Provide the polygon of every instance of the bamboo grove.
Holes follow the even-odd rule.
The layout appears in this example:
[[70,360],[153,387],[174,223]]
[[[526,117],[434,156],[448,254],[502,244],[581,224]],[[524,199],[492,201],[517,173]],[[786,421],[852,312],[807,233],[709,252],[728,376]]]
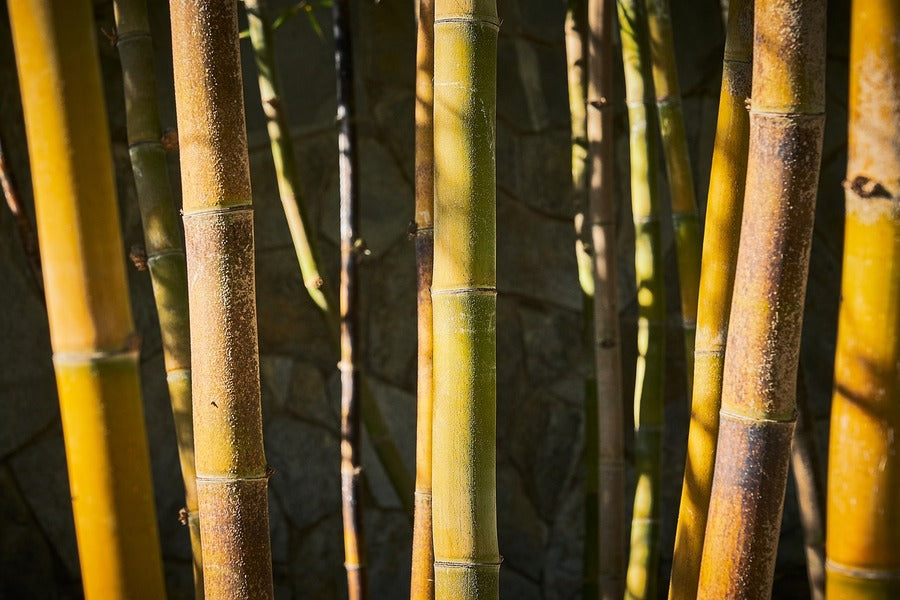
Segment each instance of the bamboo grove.
[[[69,496],[55,502],[69,510],[77,552],[69,556],[24,474],[18,449],[0,440],[0,597],[71,597],[52,587],[67,569],[86,598],[402,598],[435,600],[554,597],[600,598],[885,600],[900,597],[900,479],[895,435],[900,423],[900,4],[895,0],[739,0],[690,9],[669,0],[384,0],[370,4],[339,0],[8,0],[8,24],[18,86],[0,98],[0,181],[9,210],[0,217],[0,253],[12,290],[26,290],[1,323],[13,332],[30,301],[47,324],[58,411],[25,448],[62,436]],[[0,391],[16,402],[21,359],[0,372]],[[54,548],[53,561],[32,560],[23,538]],[[784,542],[804,559],[803,569],[782,568]],[[721,30],[711,42],[688,39],[701,22]],[[41,343],[8,335],[7,345],[25,356]],[[54,573],[26,590],[29,568]],[[850,30],[848,51],[841,47],[840,25]]]

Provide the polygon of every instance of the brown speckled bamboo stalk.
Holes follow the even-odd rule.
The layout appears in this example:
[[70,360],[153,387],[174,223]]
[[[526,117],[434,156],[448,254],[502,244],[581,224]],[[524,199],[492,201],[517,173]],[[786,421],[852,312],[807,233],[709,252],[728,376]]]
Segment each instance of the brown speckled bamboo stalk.
[[217,600],[273,598],[267,488],[269,474],[263,449],[255,295],[253,218],[239,53],[236,3],[217,0],[171,0],[171,14],[174,75],[178,122],[190,307],[195,448],[206,598]]
[[434,65],[434,0],[419,0],[416,63],[415,146],[415,241],[417,272],[417,307],[418,323],[416,472],[411,584],[410,600],[431,600],[434,596],[434,556],[432,526],[432,439],[433,417],[433,364],[431,287],[433,268],[434,230],[433,226],[434,192],[433,81]]
[[900,429],[900,133],[900,4],[895,0],[854,0],[851,9],[849,106],[849,128],[844,255],[829,446],[826,549],[826,593],[830,600],[884,600],[900,598],[900,465],[897,436]]
[[790,0],[779,3],[760,3],[755,7],[752,96],[747,184],[724,370],[718,445],[701,568],[698,598],[770,598],[796,410],[795,398],[798,357],[824,124],[825,0]]

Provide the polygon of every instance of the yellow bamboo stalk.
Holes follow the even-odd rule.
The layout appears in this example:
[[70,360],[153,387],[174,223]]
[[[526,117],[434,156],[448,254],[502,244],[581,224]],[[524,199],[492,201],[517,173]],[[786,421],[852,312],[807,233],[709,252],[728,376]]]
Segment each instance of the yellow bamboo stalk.
[[171,0],[174,77],[178,123],[190,305],[195,453],[202,540],[205,593],[209,599],[272,598],[273,592],[267,494],[268,471],[263,448],[255,297],[253,221],[239,53],[236,3],[211,0]]
[[433,305],[434,365],[433,514],[435,597],[443,599],[489,599],[499,597],[499,554],[496,519],[496,217],[495,130],[497,35],[499,24],[495,0],[435,0],[434,99],[435,184]]
[[647,0],[647,13],[654,86],[664,156],[669,183],[670,197],[678,270],[685,352],[686,374],[688,398],[692,396],[694,368],[695,339],[700,281],[701,251],[697,209],[677,74],[669,0]]
[[753,0],[733,0],[729,11],[716,135],[709,187],[699,295],[691,415],[684,478],[682,488],[669,593],[670,600],[692,600],[696,597],[716,451],[725,349],[740,234],[749,139],[749,115],[744,103],[751,93]]
[[752,98],[746,192],[723,377],[719,435],[698,592],[700,598],[769,598],[771,591],[796,410],[795,396],[800,339],[824,122],[825,0],[791,0],[780,3],[760,3],[755,7]]
[[434,237],[433,219],[434,205],[434,129],[433,125],[434,23],[434,0],[419,0],[418,7],[416,70],[415,146],[415,206],[418,322],[416,470],[411,585],[410,600],[431,600],[434,596],[434,553],[432,529],[432,473],[433,375],[432,312],[431,290],[433,267]]
[[116,43],[123,72],[129,148],[142,221],[147,259],[159,318],[169,393],[174,419],[179,456],[185,491],[184,520],[188,526],[191,541],[196,599],[203,596],[202,558],[194,460],[191,388],[189,315],[185,255],[169,181],[158,113],[156,85],[152,43],[145,0],[116,0],[114,4],[116,23]]
[[613,180],[614,165],[613,148],[614,139],[612,98],[613,84],[613,50],[612,46],[614,7],[612,0],[588,0],[588,58],[587,123],[588,155],[591,162],[588,201],[588,218],[593,256],[593,347],[596,370],[597,490],[597,582],[599,597],[604,600],[617,600],[624,595],[625,547],[623,428],[620,341],[616,283],[616,209]]
[[900,465],[897,458],[897,432],[900,428],[900,225],[900,35],[900,5],[894,0],[853,0],[851,14],[848,164],[842,294],[839,322],[832,409],[827,501],[826,566],[826,596],[831,599],[887,599],[900,597]]
[[107,123],[96,47],[91,3],[87,0],[11,0],[8,5],[19,74],[33,178],[38,231],[50,329],[85,598],[164,598],[164,587],[139,380],[137,343],[127,289]]

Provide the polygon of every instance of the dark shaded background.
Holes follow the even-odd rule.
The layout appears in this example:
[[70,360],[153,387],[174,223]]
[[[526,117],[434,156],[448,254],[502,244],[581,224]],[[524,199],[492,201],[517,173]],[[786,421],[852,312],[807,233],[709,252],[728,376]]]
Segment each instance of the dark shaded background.
[[[563,34],[564,3],[544,0],[500,0],[497,140],[498,200],[498,507],[502,594],[509,599],[580,597],[583,508],[583,379],[587,357],[581,343],[581,302],[574,257],[568,112]],[[304,290],[279,201],[248,41],[242,47],[256,224],[258,306],[266,450],[276,474],[271,481],[270,505],[276,594],[279,598],[337,598],[344,594],[338,463],[339,380],[321,319]],[[354,28],[360,108],[360,150],[364,235],[373,253],[362,267],[367,374],[410,469],[414,455],[415,385],[415,271],[413,245],[406,232],[413,213],[413,69],[415,26],[412,0],[355,2]],[[32,284],[11,215],[0,209],[0,487],[0,598],[72,598],[81,596],[78,563],[44,306]],[[802,360],[824,458],[839,289],[846,143],[847,2],[829,2],[827,125],[804,331]],[[318,223],[318,241],[329,281],[337,281],[337,167],[333,60],[329,10],[316,10],[325,38],[319,39],[302,15],[278,30],[278,54],[305,197]],[[143,341],[141,368],[157,507],[170,599],[192,597],[188,532],[176,521],[183,494],[168,403],[158,327],[148,274],[128,267],[135,323]],[[724,36],[717,0],[671,2],[687,129],[700,207],[704,210],[715,126]],[[688,419],[674,251],[665,213],[668,329],[661,582],[668,581]],[[366,527],[373,598],[404,598],[408,589],[411,528],[369,445],[365,445]],[[617,190],[619,201],[619,294],[627,420],[631,416],[636,324],[627,159],[628,145],[621,70],[617,60],[615,103]],[[105,81],[124,236],[123,258],[142,238],[127,150],[121,73],[116,50],[99,34],[98,47]],[[0,127],[22,194],[32,209],[26,146],[9,28],[4,3],[0,18]],[[788,487],[774,596],[800,599],[808,594],[793,481]],[[150,0],[163,125],[175,125],[167,2]],[[112,2],[95,0],[97,28],[113,28]],[[169,160],[177,187],[177,156]],[[290,2],[277,1],[273,13]]]

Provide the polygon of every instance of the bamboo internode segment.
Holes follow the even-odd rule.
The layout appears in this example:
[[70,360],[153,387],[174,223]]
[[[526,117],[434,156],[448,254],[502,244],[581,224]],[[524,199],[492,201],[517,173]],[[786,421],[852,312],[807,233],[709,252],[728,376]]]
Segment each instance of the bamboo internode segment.
[[433,523],[435,564],[435,594],[436,598],[477,599],[498,598],[500,557],[497,536],[496,503],[496,213],[495,132],[497,35],[499,24],[495,0],[435,0],[434,118],[435,154],[434,274],[432,287],[434,339]]
[[599,599],[610,600],[621,598],[624,590],[625,550],[623,427],[620,341],[616,286],[616,208],[614,195],[613,114],[611,102],[613,83],[613,51],[612,46],[614,7],[612,0],[588,0],[588,52],[587,133],[590,170],[588,218],[593,256],[593,298],[594,354],[596,369],[597,469],[597,480],[598,583]]
[[86,599],[165,596],[140,388],[136,343],[126,283],[108,129],[93,27],[91,3],[86,0],[14,0],[8,3],[27,131],[45,289],[83,585]]
[[801,329],[824,124],[825,6],[824,0],[793,0],[781,4],[761,3],[755,7],[752,101],[746,194],[723,377],[721,419],[713,484],[700,573],[699,597],[769,598],[771,591],[795,414],[795,397]]
[[195,454],[203,547],[205,593],[209,599],[273,597],[266,488],[269,475],[263,450],[255,296],[253,223],[238,40],[236,3],[208,0],[172,0],[171,7],[173,55],[182,180],[185,235],[189,284],[192,359]]
[[618,0],[617,5],[621,35],[630,133],[631,199],[635,231],[635,268],[638,304],[638,357],[636,371],[634,406],[636,488],[631,533],[631,545],[626,580],[625,597],[631,599],[655,598],[659,555],[659,530],[662,448],[664,356],[665,344],[665,297],[656,173],[658,160],[657,135],[657,117],[654,100],[646,9],[642,0]]
[[415,509],[410,599],[415,600],[431,600],[434,596],[434,554],[432,528],[432,456],[433,424],[433,348],[431,287],[432,283],[434,243],[433,217],[434,207],[434,138],[433,115],[434,90],[433,85],[434,63],[434,0],[420,0],[418,4],[416,67],[415,144],[415,215],[416,235],[415,246],[417,270],[417,411]]
[[194,456],[191,386],[189,314],[185,255],[170,187],[158,110],[153,50],[145,0],[116,0],[114,4],[116,21],[116,44],[122,64],[129,149],[143,228],[146,253],[159,319],[170,399],[173,411],[179,455],[185,491],[185,516],[191,538],[196,598],[203,598],[202,558]]
[[647,0],[647,11],[652,69],[663,151],[668,179],[677,259],[684,338],[687,387],[688,397],[692,396],[696,327],[700,281],[701,251],[696,201],[676,67],[669,0]]
[[851,15],[848,164],[842,294],[835,365],[835,379],[831,421],[827,519],[827,597],[844,599],[895,598],[900,596],[900,468],[897,458],[897,431],[900,427],[900,214],[900,141],[897,136],[900,118],[900,8],[892,0],[853,1]]
[[732,0],[729,11],[716,136],[710,179],[699,293],[691,415],[684,478],[682,488],[669,593],[670,600],[694,600],[696,596],[716,451],[725,349],[741,226],[749,140],[749,115],[745,103],[751,92],[753,0]]

